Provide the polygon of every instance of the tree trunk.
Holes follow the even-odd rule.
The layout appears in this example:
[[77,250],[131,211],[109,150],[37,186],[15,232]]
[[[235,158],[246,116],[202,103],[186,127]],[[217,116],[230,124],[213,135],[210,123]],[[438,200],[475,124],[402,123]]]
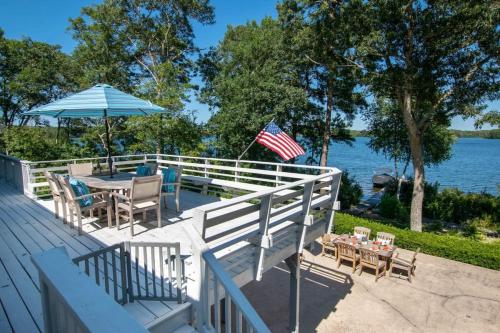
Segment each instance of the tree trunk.
[[332,80],[328,78],[327,87],[327,102],[325,119],[324,126],[324,130],[322,142],[322,149],[320,161],[320,167],[327,167],[327,162],[329,147],[331,136],[331,119],[333,107],[333,90],[332,92],[333,87]]
[[164,145],[163,134],[163,116],[161,113],[159,116],[159,121],[158,138],[156,150],[157,155],[158,154],[162,154],[164,153],[163,149]]
[[411,205],[410,222],[411,230],[422,232],[422,214],[424,195],[424,165],[422,141],[422,137],[412,113],[412,96],[409,89],[405,89],[403,95],[403,113],[404,119],[408,132],[412,162],[414,170],[414,182]]

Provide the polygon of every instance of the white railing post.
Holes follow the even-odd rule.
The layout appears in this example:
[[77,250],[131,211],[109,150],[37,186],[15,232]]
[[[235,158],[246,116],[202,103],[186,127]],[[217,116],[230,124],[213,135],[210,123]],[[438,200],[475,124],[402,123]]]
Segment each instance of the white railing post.
[[257,247],[258,252],[256,266],[256,274],[255,279],[259,282],[262,278],[265,255],[265,251],[273,246],[272,235],[269,234],[269,223],[272,206],[272,201],[273,195],[271,194],[266,196],[261,199],[259,215],[259,235]]
[[36,196],[33,192],[33,188],[32,183],[34,183],[33,175],[31,173],[31,167],[29,163],[29,161],[23,161],[25,160],[21,161],[22,183],[22,189],[24,194],[30,198],[34,198]]
[[[208,174],[208,170],[206,166],[204,169],[204,176],[205,178],[209,178]],[[210,164],[207,158],[204,158],[204,164],[206,165],[210,165]]]
[[[240,172],[236,170],[234,175],[235,175],[234,181],[237,182],[239,182],[240,178],[239,179]],[[235,163],[235,168],[238,169],[240,168],[240,163],[238,159]]]
[[[281,177],[280,175],[276,175],[276,186],[279,186],[281,182]],[[280,164],[279,163],[276,167],[276,171],[277,173],[281,173],[282,171],[282,165]]]
[[334,220],[335,210],[340,210],[340,203],[337,199],[340,188],[342,174],[339,173],[332,176],[331,186],[330,191],[330,198],[331,208],[328,209],[326,217],[327,221],[325,233],[331,233],[334,226]]

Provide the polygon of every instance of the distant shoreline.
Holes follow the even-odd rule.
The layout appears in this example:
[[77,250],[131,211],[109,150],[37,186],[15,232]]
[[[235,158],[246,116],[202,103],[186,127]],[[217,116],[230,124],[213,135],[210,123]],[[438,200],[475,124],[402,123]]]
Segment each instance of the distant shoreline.
[[[461,130],[451,129],[448,131],[452,132],[455,137],[460,138],[477,138],[496,139],[500,139],[500,129],[484,130],[473,130],[469,131]],[[350,134],[354,137],[369,137],[369,136],[366,130],[356,130],[350,129]]]

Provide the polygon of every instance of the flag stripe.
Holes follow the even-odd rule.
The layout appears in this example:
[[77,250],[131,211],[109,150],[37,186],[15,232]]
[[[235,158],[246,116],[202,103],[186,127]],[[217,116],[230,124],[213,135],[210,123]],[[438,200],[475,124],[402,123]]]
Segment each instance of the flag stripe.
[[282,137],[290,144],[290,146],[295,153],[299,155],[304,154],[304,152],[300,146],[290,137],[284,133],[282,133],[277,136]]
[[287,150],[287,149],[282,147],[277,141],[267,135],[263,135],[257,142],[260,143],[274,151],[287,160],[293,157],[294,157],[292,153]]
[[260,143],[281,156],[284,160],[288,160],[297,156],[305,154],[305,152],[302,147],[289,136],[278,127],[274,122],[270,122],[256,137],[256,142]]
[[285,147],[271,135],[266,133],[264,133],[261,138],[260,143],[266,146],[271,146],[279,151],[280,155],[282,154],[286,156],[283,158],[289,159],[291,158],[295,155]]

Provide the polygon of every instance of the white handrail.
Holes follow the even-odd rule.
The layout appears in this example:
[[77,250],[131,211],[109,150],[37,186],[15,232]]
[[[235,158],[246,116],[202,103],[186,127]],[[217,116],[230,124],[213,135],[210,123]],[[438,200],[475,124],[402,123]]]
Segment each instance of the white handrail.
[[45,332],[67,332],[71,331],[84,332],[118,332],[122,333],[135,332],[148,332],[144,327],[131,317],[129,313],[112,299],[87,276],[79,270],[77,266],[72,263],[64,248],[55,248],[35,255],[31,258],[39,273]]
[[307,183],[313,182],[327,178],[329,178],[336,174],[340,173],[340,170],[335,168],[329,173],[325,173],[317,176],[299,180],[295,182],[260,191],[253,193],[251,193],[222,201],[212,203],[197,207],[195,210],[203,211],[207,213],[215,210],[231,206],[252,200],[261,198],[279,192],[301,186]]
[[[212,251],[207,251],[202,254],[202,256],[209,270],[214,277],[214,287],[212,290],[217,296],[220,283],[224,292],[224,298],[226,299],[225,314],[225,324],[230,325],[232,306],[231,308],[231,303],[235,304],[236,318],[238,318],[240,312],[247,324],[247,333],[250,327],[258,333],[270,333],[270,330],[261,318],[245,296],[237,286],[229,275],[215,257]],[[220,332],[220,323],[217,322],[220,318],[220,304],[218,297],[223,295],[218,295],[214,300],[215,313],[219,315],[214,318],[215,321],[216,331]],[[236,328],[236,332],[243,332],[242,324],[237,322],[235,326]],[[207,293],[210,291],[206,290],[204,291]]]

